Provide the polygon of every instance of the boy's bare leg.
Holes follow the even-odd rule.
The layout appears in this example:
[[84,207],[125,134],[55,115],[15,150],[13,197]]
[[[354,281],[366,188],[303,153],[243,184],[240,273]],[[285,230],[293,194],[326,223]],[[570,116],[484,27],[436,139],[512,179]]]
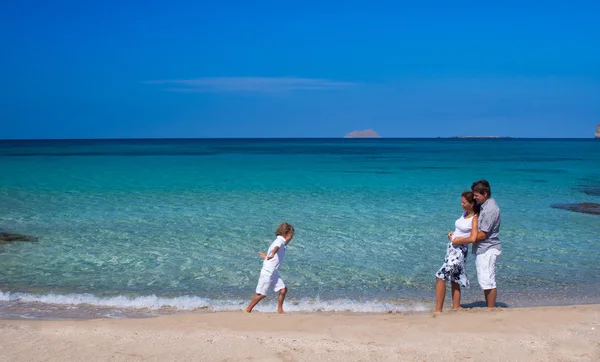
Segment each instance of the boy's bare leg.
[[287,291],[288,291],[287,287],[285,288],[284,288],[279,291],[278,302],[278,313],[282,314],[286,312],[283,311],[283,305]]
[[437,278],[436,279],[436,303],[435,312],[442,312],[445,297],[446,291],[446,285],[444,280]]
[[452,290],[453,310],[457,310],[461,308],[460,304],[461,294],[461,288],[459,284],[452,282],[451,284]]
[[256,294],[251,301],[245,310],[247,313],[251,313],[254,307],[264,298],[266,297],[264,296],[266,295]]
[[484,294],[486,302],[486,304],[488,308],[495,308],[496,304],[497,293],[497,289],[493,287],[493,289],[484,290]]

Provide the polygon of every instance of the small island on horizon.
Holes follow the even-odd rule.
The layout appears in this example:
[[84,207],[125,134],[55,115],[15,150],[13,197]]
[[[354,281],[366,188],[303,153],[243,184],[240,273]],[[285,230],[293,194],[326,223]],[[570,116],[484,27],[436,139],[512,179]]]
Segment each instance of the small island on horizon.
[[470,139],[509,139],[513,137],[508,136],[452,136],[451,138]]
[[366,129],[368,130],[358,131],[356,130],[349,133],[344,136],[344,138],[381,138],[381,137],[378,133],[371,129]]

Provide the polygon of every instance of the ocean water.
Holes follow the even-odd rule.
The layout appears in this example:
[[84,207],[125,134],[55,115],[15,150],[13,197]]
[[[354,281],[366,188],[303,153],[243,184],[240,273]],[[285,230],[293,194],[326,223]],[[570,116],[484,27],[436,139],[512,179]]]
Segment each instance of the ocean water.
[[[280,222],[291,222],[297,229],[280,273],[289,287],[287,309],[291,311],[353,311],[357,312],[422,311],[430,309],[434,298],[434,275],[444,260],[447,238],[461,212],[460,195],[475,180],[486,178],[502,211],[501,239],[504,251],[498,262],[499,304],[505,307],[600,302],[600,216],[550,208],[555,203],[600,202],[600,197],[589,191],[600,189],[600,140],[466,139],[389,139],[367,140],[332,139],[288,140],[284,139],[242,140],[136,140],[0,141],[0,231],[35,235],[40,241],[0,244],[0,315],[55,318],[143,316],[192,310],[220,311],[241,309],[252,298],[261,266],[257,251],[266,251]],[[479,306],[483,297],[476,280],[473,255],[467,260],[471,287],[463,291],[463,305]],[[274,312],[275,295],[271,294],[257,309]]]

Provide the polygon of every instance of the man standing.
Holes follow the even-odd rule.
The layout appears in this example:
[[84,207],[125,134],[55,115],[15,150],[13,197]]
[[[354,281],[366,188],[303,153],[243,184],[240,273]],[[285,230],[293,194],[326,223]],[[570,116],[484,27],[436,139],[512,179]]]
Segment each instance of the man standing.
[[477,275],[480,286],[484,291],[485,300],[488,308],[494,308],[496,304],[497,292],[495,276],[496,261],[502,250],[501,244],[499,238],[499,231],[501,220],[500,210],[494,198],[491,197],[491,190],[489,182],[485,180],[480,180],[473,183],[471,187],[474,197],[481,206],[481,209],[478,223],[479,229],[476,240],[472,248],[472,252],[475,256]]

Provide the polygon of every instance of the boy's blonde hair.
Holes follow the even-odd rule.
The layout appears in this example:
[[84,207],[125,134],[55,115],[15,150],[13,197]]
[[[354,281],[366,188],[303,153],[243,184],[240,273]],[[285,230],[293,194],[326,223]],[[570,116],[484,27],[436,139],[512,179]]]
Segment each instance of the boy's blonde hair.
[[290,224],[286,222],[282,222],[278,227],[275,233],[277,237],[278,236],[285,236],[291,234],[289,233],[294,233],[295,230],[293,226]]

